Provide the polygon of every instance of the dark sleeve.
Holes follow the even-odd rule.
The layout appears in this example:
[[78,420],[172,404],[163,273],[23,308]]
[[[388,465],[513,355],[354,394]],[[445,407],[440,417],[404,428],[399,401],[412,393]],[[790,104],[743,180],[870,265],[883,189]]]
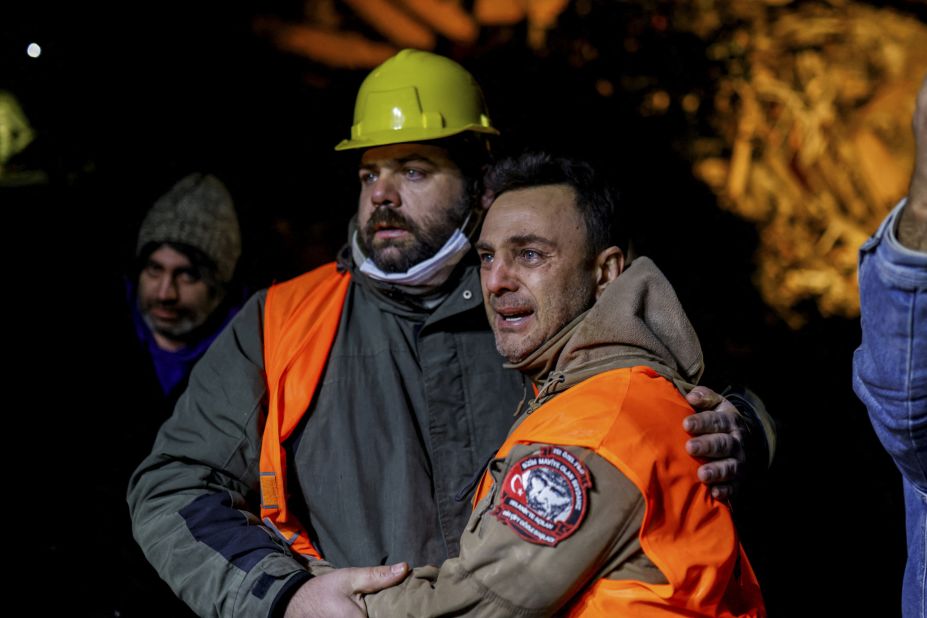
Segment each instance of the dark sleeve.
[[251,298],[193,369],[187,391],[181,397],[171,418],[160,429],[152,451],[131,477],[128,496],[134,535],[145,555],[178,596],[201,616],[269,616],[277,597],[293,593],[294,579],[306,580],[306,571],[275,534],[263,526],[258,515],[258,464],[264,417],[265,382],[262,351],[264,291]]

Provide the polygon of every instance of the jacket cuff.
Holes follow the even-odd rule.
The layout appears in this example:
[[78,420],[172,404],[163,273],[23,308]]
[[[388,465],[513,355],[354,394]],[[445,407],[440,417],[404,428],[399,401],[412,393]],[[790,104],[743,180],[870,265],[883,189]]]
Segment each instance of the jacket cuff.
[[875,257],[872,261],[880,278],[891,286],[906,289],[920,288],[927,285],[927,253],[914,250],[904,246],[897,239],[897,228],[901,213],[906,204],[906,199],[903,199],[883,221],[878,229],[860,248],[860,276],[862,276],[863,266],[869,267],[868,261]]
[[311,574],[307,572],[299,572],[287,580],[280,589],[275,597],[269,613],[269,618],[283,618],[290,600],[296,592],[304,583],[313,578]]
[[885,248],[888,252],[888,258],[893,264],[908,266],[916,268],[922,268],[927,265],[927,253],[915,250],[902,245],[898,239],[897,235],[897,231],[902,210],[906,204],[906,197],[895,208],[890,214],[887,219],[885,234]]

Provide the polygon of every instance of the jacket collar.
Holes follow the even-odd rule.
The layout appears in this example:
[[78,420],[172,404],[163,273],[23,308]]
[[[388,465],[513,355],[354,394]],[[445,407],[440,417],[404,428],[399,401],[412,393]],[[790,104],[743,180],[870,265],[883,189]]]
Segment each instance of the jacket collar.
[[529,357],[520,363],[506,366],[518,369],[540,384],[538,396],[531,405],[532,409],[556,394],[588,378],[608,370],[644,365],[675,383],[682,392],[688,392],[700,378],[704,368],[702,352],[697,336],[668,280],[649,258],[639,257],[614,281],[608,286],[591,309],[576,318]]

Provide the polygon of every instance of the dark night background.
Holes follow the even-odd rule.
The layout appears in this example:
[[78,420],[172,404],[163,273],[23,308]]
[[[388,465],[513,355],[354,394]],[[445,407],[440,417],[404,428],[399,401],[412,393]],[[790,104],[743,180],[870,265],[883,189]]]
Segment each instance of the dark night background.
[[[107,376],[118,360],[107,356],[109,304],[119,302],[120,278],[132,254],[138,224],[150,203],[190,170],[212,171],[228,185],[241,214],[244,237],[243,276],[253,290],[329,259],[344,239],[344,226],[356,206],[353,160],[331,149],[349,131],[355,90],[367,71],[337,71],[279,51],[253,33],[251,19],[256,13],[299,14],[299,3],[164,2],[33,4],[3,8],[0,23],[0,87],[15,92],[39,137],[15,162],[24,168],[45,170],[49,181],[25,186],[0,186],[7,288],[4,312],[10,358],[18,367],[11,382],[10,439],[28,451],[31,484],[41,486],[47,498],[27,508],[21,526],[40,525],[42,538],[74,539],[82,536],[85,479],[97,473],[90,465],[111,449],[96,421],[117,411],[124,423],[133,423],[131,403],[115,400]],[[662,3],[618,3],[599,20],[582,22],[564,13],[543,54],[528,49],[518,28],[491,32],[466,51],[440,40],[436,51],[460,58],[484,88],[495,125],[506,129],[502,152],[526,145],[550,145],[594,159],[611,171],[632,207],[639,248],[656,259],[677,288],[705,347],[708,371],[703,382],[717,389],[729,383],[747,384],[761,396],[779,423],[779,449],[772,470],[743,490],[734,509],[772,616],[851,615],[896,616],[905,550],[900,477],[873,434],[865,411],[851,391],[851,357],[860,337],[858,320],[824,319],[809,308],[807,326],[793,331],[763,304],[752,284],[755,228],[719,208],[711,191],[694,178],[679,146],[691,130],[679,110],[642,118],[635,95],[600,96],[594,85],[604,75],[656,75],[680,89],[708,89],[710,68],[695,37],[656,31],[641,33],[642,52],[630,57],[610,37]],[[73,587],[67,606],[82,616],[85,601],[118,565],[104,562],[91,549],[54,540],[30,546],[42,583],[65,571]],[[603,44],[600,60],[576,69],[562,52],[580,27]],[[901,1],[896,7],[924,21],[924,7]],[[32,40],[42,44],[43,56],[31,60],[24,51]],[[40,582],[38,595],[52,592]]]

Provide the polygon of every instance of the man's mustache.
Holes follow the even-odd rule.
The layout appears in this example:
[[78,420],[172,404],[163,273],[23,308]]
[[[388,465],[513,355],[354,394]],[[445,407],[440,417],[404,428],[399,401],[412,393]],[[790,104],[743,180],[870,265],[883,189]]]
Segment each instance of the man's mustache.
[[150,299],[146,299],[139,302],[142,310],[147,312],[155,308],[177,310],[180,304],[178,299],[170,300]]
[[404,216],[392,208],[376,208],[366,223],[364,229],[365,234],[369,239],[379,228],[395,228],[415,232],[417,227]]
[[518,311],[533,311],[534,307],[533,303],[513,292],[506,292],[500,295],[492,295],[489,299],[489,303],[492,309],[497,312],[503,312],[515,310]]

